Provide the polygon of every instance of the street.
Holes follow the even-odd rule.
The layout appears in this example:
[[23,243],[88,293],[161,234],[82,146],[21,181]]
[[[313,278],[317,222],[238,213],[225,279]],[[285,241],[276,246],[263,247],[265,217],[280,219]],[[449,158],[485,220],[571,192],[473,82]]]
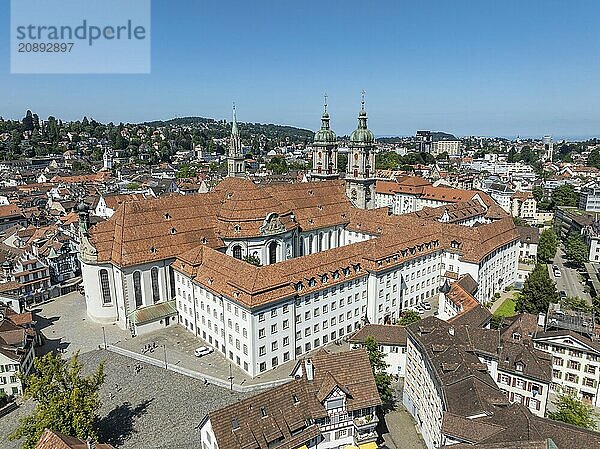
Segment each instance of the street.
[[553,272],[552,265],[548,265],[550,276],[556,283],[558,291],[564,290],[569,297],[578,297],[584,299],[589,303],[591,303],[591,296],[585,291],[582,277],[575,269],[564,266],[565,260],[565,254],[563,249],[559,247],[553,263],[558,266],[561,272],[561,277],[555,277]]

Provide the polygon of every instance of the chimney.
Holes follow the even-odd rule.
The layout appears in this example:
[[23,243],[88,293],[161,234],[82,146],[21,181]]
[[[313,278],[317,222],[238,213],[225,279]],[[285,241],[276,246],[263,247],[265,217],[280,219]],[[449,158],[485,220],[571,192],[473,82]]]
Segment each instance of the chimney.
[[455,334],[455,330],[453,326],[450,326],[448,330],[449,335],[454,336]]
[[311,360],[306,358],[305,363],[305,367],[306,377],[308,381],[312,381],[314,378],[314,368]]
[[538,326],[543,327],[541,328],[545,327],[546,315],[543,313],[539,313],[537,322]]

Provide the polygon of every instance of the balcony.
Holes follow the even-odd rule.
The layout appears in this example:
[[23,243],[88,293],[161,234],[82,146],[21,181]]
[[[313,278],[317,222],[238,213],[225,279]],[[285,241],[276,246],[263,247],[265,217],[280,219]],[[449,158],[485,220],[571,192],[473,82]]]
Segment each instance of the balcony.
[[354,418],[353,421],[356,428],[360,431],[364,429],[367,429],[376,427],[379,421],[377,415],[373,414],[374,415],[368,415],[361,417]]

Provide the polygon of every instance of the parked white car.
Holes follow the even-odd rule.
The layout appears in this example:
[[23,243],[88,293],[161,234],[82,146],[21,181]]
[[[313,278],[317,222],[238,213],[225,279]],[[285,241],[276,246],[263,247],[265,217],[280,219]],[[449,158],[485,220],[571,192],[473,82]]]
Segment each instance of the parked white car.
[[197,357],[201,357],[209,354],[213,352],[213,348],[207,347],[208,346],[203,346],[194,350],[194,355]]

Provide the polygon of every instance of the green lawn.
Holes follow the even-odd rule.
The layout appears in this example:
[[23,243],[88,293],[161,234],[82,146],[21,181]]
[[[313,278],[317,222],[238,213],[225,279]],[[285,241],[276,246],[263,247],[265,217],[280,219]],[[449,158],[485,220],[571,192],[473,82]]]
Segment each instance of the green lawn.
[[505,317],[510,317],[515,315],[515,305],[516,305],[514,300],[510,298],[507,298],[499,307],[494,314],[495,315]]

